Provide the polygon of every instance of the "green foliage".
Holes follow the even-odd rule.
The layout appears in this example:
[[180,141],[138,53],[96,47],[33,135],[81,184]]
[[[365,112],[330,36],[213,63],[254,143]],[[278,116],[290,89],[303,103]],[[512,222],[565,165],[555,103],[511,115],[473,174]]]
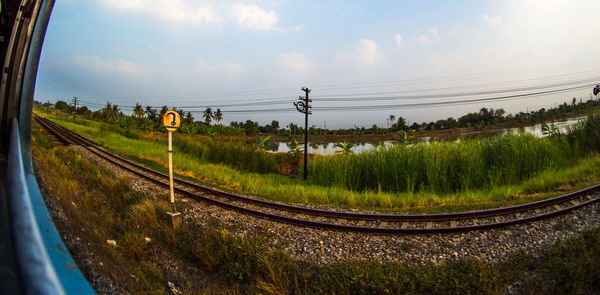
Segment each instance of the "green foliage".
[[429,191],[437,193],[447,193],[481,189],[490,189],[497,186],[518,184],[542,171],[558,169],[600,147],[600,115],[594,114],[570,132],[568,137],[560,137],[538,138],[530,134],[509,134],[498,137],[460,140],[459,142],[445,142],[437,141],[429,144],[405,145],[396,145],[389,147],[381,147],[358,154],[348,154],[325,157],[314,157],[308,164],[309,180],[313,183],[325,186],[332,185],[358,191],[364,190],[414,193],[420,191]]
[[[178,271],[200,272],[203,277],[212,276],[217,279],[208,286],[201,286],[218,293],[235,293],[304,294],[376,294],[399,293],[422,294],[505,294],[509,285],[518,294],[590,294],[600,289],[600,229],[591,230],[578,237],[559,243],[535,254],[515,253],[499,263],[489,264],[476,259],[470,259],[432,264],[381,263],[374,261],[347,261],[323,266],[295,260],[280,248],[271,244],[272,236],[259,232],[237,235],[215,222],[204,226],[188,218],[177,230],[172,230],[163,216],[169,208],[168,203],[132,190],[124,180],[88,161],[69,148],[62,147],[51,151],[38,145],[37,138],[34,142],[34,158],[47,184],[62,194],[56,200],[73,230],[86,229],[84,240],[92,242],[86,248],[94,253],[94,258],[104,263],[103,270],[122,288],[134,294],[167,293],[166,278],[172,278],[173,267],[157,261],[156,253],[160,253],[159,259],[169,258],[186,265]],[[108,238],[118,240],[118,248],[106,247]],[[184,287],[186,292],[207,292]],[[147,236],[152,238],[150,245],[141,239]],[[130,280],[133,273],[137,280]]]
[[258,145],[258,150],[264,151],[265,150],[267,145],[269,144],[269,139],[270,141],[271,137],[270,135],[265,137],[264,138],[260,136],[257,138],[259,138]]
[[355,145],[351,143],[347,143],[345,140],[343,143],[335,143],[334,146],[341,149],[340,151],[336,151],[336,153],[342,153],[347,155],[353,153],[352,149],[354,146]]
[[413,144],[415,141],[415,137],[407,134],[409,133],[405,131],[400,131],[402,132],[398,135],[400,136],[392,139],[395,143],[402,144]]
[[560,135],[560,130],[553,124],[547,125],[549,124],[545,123],[542,126],[542,133],[547,136]]
[[189,137],[174,136],[173,140],[173,144],[179,152],[187,154],[192,157],[208,163],[218,163],[226,165],[236,169],[261,173],[275,173],[277,170],[277,162],[272,154],[267,153],[264,149],[260,150],[256,145],[233,141],[224,141],[204,138],[200,139]]

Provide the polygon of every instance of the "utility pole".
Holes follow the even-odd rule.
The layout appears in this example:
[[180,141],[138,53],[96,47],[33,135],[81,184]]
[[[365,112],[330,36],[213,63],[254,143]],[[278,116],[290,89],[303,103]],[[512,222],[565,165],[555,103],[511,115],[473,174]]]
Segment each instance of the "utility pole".
[[73,113],[73,119],[75,119],[76,111],[77,111],[77,107],[78,97],[74,96],[73,99],[74,110]]
[[307,162],[308,140],[308,115],[313,114],[309,109],[313,107],[310,105],[311,99],[309,99],[309,94],[311,90],[305,87],[300,89],[305,92],[305,96],[299,96],[299,101],[293,103],[296,108],[300,112],[305,114],[305,137],[304,160],[304,174],[303,176],[305,181],[307,178]]

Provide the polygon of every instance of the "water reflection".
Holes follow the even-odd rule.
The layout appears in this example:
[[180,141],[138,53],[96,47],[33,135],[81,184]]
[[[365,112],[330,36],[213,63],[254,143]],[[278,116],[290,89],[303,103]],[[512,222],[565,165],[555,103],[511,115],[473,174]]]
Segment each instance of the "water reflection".
[[[342,152],[342,148],[336,147],[336,143],[310,143],[309,141],[308,152],[310,154],[329,155]],[[542,132],[542,128],[543,124],[531,125],[533,126],[503,129],[500,129],[494,132],[484,134],[490,136],[512,132],[517,133],[523,132],[532,134],[539,137],[543,137],[545,136]],[[352,143],[351,150],[355,153],[360,153],[364,151],[385,146],[390,146],[397,143],[390,139],[389,141],[371,142],[362,142]],[[294,142],[270,142],[266,148],[267,151],[277,153],[286,153],[290,151],[294,148]],[[564,121],[548,122],[548,125],[554,124],[560,131],[560,133],[564,134],[568,132],[569,127],[586,118],[584,117],[577,118]],[[435,139],[428,137],[419,137],[415,139],[421,143],[429,143]],[[481,136],[482,132],[473,132],[462,136],[466,138]],[[298,147],[301,152],[304,148],[304,144],[299,142]],[[460,137],[454,141],[456,141],[456,142],[460,141]]]

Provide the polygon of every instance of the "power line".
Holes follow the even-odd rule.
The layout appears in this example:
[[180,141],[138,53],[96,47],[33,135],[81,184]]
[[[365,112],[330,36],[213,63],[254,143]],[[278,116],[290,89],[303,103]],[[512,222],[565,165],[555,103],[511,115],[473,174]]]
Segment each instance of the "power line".
[[[462,78],[475,77],[479,77],[491,74],[517,72],[523,72],[523,68],[519,70],[513,70],[482,73],[475,73],[459,75],[431,77],[423,78],[404,79],[383,81],[376,81],[352,83],[332,84],[327,84],[317,85],[312,88],[321,92],[325,90],[376,87],[400,85],[404,85],[408,82],[419,82],[421,83],[444,80],[458,80]],[[154,95],[112,96],[111,99],[138,99],[143,96],[147,100],[152,98],[159,99],[171,98],[201,97],[204,99],[213,99],[232,98],[236,96],[246,96],[250,94],[257,95],[263,93],[288,91],[295,90],[295,87],[281,88],[264,89],[244,90],[224,92],[203,93],[191,94],[174,94]],[[593,73],[597,74],[598,70],[585,71],[547,76],[538,78],[515,81],[498,82],[465,86],[457,86],[453,88],[463,88],[467,87],[495,85],[520,82],[540,80],[557,77],[562,77],[572,75],[578,75],[586,73]],[[104,96],[78,96],[81,98],[104,98]],[[452,89],[453,87],[441,88],[434,90],[441,90]],[[435,89],[422,89],[417,91],[429,91]],[[285,97],[276,97],[272,99],[282,99]],[[543,66],[537,68],[552,67],[550,66]]]
[[367,95],[390,94],[395,94],[399,92],[362,93],[364,94],[349,94],[344,96],[363,96],[361,97],[327,96],[313,97],[321,101],[361,101],[366,99],[375,100],[386,100],[415,99],[420,99],[429,98],[434,99],[439,98],[458,97],[480,95],[498,94],[501,93],[517,92],[534,90],[558,87],[576,84],[587,83],[600,79],[599,77],[594,79],[589,79],[557,83],[541,86],[535,86],[505,89],[501,90],[493,90],[470,92],[461,92],[445,94],[427,95],[390,96],[365,96]]
[[[500,96],[476,99],[443,101],[437,102],[428,102],[404,104],[371,105],[338,106],[332,107],[313,107],[313,110],[318,111],[345,111],[368,110],[376,110],[397,108],[395,109],[410,108],[435,107],[454,105],[463,105],[494,101],[513,100],[558,93],[587,88],[596,85],[594,84],[587,84],[585,85],[577,86],[559,89],[520,94]],[[223,110],[222,113],[252,113],[283,112],[295,111],[291,108],[272,108],[270,109],[257,109],[235,110]],[[200,112],[202,111],[189,111],[193,113]]]

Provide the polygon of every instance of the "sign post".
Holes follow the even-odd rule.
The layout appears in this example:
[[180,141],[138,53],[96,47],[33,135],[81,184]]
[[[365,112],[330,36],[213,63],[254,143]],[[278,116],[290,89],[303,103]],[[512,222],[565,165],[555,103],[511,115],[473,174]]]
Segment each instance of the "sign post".
[[175,111],[171,110],[166,112],[163,116],[163,124],[168,131],[168,166],[169,172],[170,194],[170,201],[172,208],[172,212],[167,212],[171,225],[175,228],[180,224],[181,220],[181,215],[176,211],[174,195],[173,178],[172,151],[172,132],[176,130],[179,127],[181,119],[179,114]]

